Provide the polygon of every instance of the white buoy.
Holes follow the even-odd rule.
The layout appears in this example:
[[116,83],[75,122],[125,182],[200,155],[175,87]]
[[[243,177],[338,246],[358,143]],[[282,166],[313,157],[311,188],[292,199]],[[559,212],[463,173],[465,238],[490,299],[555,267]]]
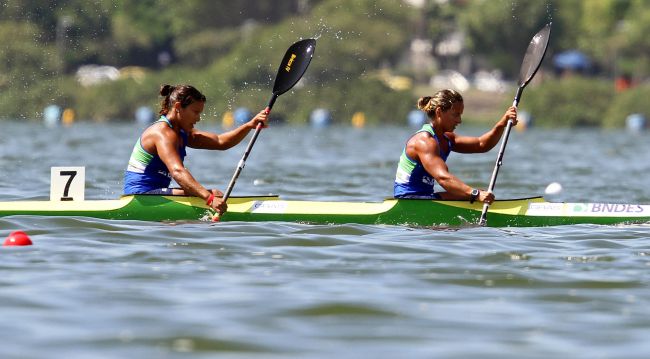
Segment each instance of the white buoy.
[[253,181],[253,185],[256,186],[266,185],[267,183],[268,182],[263,179],[256,179]]
[[545,194],[550,195],[555,195],[560,193],[563,189],[560,183],[556,182],[552,182],[547,186],[545,190]]

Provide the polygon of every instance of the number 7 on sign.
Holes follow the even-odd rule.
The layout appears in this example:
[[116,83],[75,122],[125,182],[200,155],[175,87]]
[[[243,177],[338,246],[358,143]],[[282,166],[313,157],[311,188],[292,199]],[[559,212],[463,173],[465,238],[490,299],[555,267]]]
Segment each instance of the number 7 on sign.
[[85,181],[85,167],[51,167],[51,182],[50,201],[84,201]]
[[60,172],[61,176],[69,176],[69,178],[66,183],[64,188],[63,197],[61,197],[61,201],[72,201],[73,197],[68,196],[71,183],[77,174],[77,171],[62,171]]

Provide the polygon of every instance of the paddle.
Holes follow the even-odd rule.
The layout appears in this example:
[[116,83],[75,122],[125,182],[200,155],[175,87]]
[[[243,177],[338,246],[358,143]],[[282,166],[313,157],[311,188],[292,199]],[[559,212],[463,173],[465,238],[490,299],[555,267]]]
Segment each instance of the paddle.
[[[539,32],[534,35],[529,44],[523,59],[519,75],[518,88],[513,102],[513,106],[517,107],[524,89],[534,76],[539,68],[546,52],[547,46],[549,41],[551,28],[552,23],[548,23]],[[502,141],[490,182],[488,192],[492,193],[495,185],[499,169],[501,165],[505,149],[512,126],[512,120],[508,120],[503,141]],[[482,213],[479,221],[479,225],[484,226],[487,222],[487,212],[490,204],[484,203]]]
[[[280,64],[275,80],[272,95],[266,107],[265,112],[269,114],[277,98],[281,95],[289,90],[300,80],[311,61],[315,48],[316,40],[312,39],[305,39],[295,43],[288,48]],[[259,123],[246,149],[242,158],[239,162],[236,169],[224,194],[223,199],[225,202],[229,198],[236,181],[244,167],[245,163],[262,128],[262,123]],[[213,221],[219,221],[219,215],[218,213],[213,216]]]

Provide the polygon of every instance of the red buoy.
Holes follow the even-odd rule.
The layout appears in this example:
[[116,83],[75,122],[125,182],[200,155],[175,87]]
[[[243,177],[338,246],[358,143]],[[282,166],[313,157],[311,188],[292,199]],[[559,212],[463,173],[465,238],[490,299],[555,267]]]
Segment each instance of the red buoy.
[[13,231],[5,240],[3,246],[22,246],[31,245],[33,244],[31,240],[27,234],[25,232],[21,231]]

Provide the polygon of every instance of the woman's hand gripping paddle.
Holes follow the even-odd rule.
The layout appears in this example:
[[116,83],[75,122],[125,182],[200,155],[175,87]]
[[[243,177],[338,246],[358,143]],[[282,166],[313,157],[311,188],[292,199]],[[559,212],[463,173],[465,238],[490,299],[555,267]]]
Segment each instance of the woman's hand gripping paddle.
[[[526,51],[520,70],[518,84],[518,88],[513,102],[513,106],[517,107],[525,87],[531,80],[534,76],[539,68],[546,52],[550,36],[551,27],[551,23],[549,23],[537,33],[533,37]],[[505,149],[512,126],[512,120],[508,120],[503,141],[502,141],[490,182],[488,192],[493,193],[494,188],[499,169],[501,165]],[[487,224],[487,215],[489,204],[484,203],[482,213],[479,221],[479,225],[483,226]]]
[[[272,95],[265,110],[267,114],[269,114],[276,100],[279,96],[292,88],[301,78],[309,65],[314,53],[316,42],[314,39],[306,39],[297,42],[290,46],[286,52],[279,67],[275,80]],[[258,136],[262,128],[262,123],[259,123],[247,147],[241,160],[240,160],[223,197],[224,203],[229,198],[236,181],[244,167],[245,163]],[[218,221],[220,214],[218,213],[213,216],[213,221]]]

